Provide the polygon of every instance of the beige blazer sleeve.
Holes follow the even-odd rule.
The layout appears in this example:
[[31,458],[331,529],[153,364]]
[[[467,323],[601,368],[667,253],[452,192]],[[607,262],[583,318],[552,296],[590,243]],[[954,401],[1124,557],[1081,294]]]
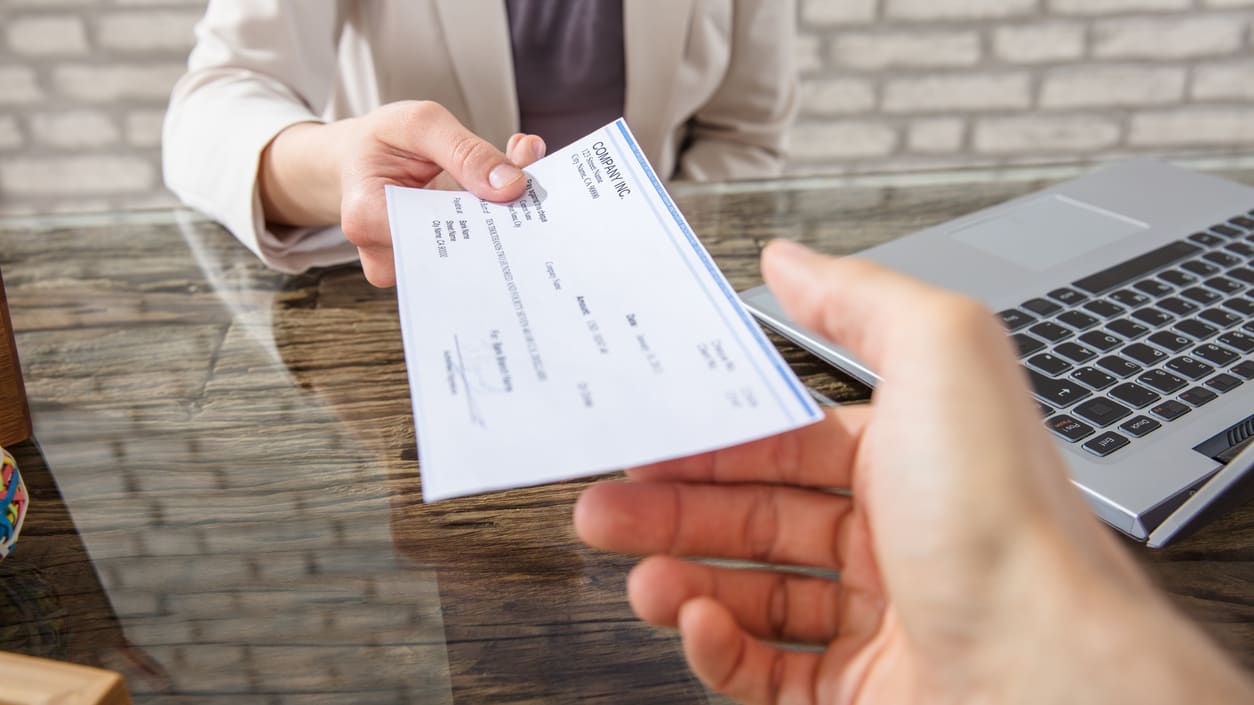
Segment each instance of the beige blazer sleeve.
[[262,216],[257,177],[260,153],[279,131],[296,122],[320,120],[332,97],[337,73],[336,39],[342,29],[345,2],[317,1],[303,4],[281,0],[212,0],[196,29],[196,41],[187,72],[175,85],[163,128],[163,167],[166,184],[183,202],[220,222],[271,267],[287,273],[356,259],[356,251],[337,228],[280,232],[268,230]]
[[795,26],[794,2],[790,0],[735,0],[728,25],[730,45],[725,71],[719,74],[713,93],[696,111],[687,125],[686,146],[679,155],[674,177],[702,181],[774,177],[782,173],[788,132],[798,109],[798,79],[793,57]]
[[[187,74],[175,86],[163,129],[163,160],[166,183],[184,202],[218,220],[273,269],[289,272],[355,260],[358,255],[339,228],[268,230],[261,211],[257,174],[261,152],[277,133],[291,124],[361,115],[383,104],[409,98],[439,101],[473,131],[500,147],[519,126],[505,1],[501,0],[211,0],[198,28]],[[624,0],[624,20],[627,72],[625,117],[660,176],[702,180],[767,177],[780,172],[785,133],[796,109],[796,79],[791,66],[794,0]]]

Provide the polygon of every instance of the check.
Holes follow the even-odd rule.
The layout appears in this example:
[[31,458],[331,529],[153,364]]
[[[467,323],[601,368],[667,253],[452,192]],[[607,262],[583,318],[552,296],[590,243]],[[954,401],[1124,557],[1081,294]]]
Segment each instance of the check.
[[621,119],[530,166],[525,196],[510,205],[481,201],[469,193],[388,187],[386,193],[395,253],[401,325],[415,419],[424,498],[432,500],[572,478],[724,447],[817,422],[821,411],[748,314],[663,187]]

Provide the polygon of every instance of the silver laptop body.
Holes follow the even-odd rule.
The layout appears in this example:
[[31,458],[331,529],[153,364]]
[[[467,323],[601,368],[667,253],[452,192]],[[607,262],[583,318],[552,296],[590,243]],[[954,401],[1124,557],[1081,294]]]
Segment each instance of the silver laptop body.
[[[1247,377],[1252,365],[1254,283],[1244,280],[1254,268],[1254,233],[1254,188],[1148,159],[1123,163],[863,251],[858,255],[946,288],[971,295],[1001,314],[1017,339],[1048,425],[1058,438],[1073,478],[1104,521],[1143,541],[1254,435],[1254,380]],[[741,294],[748,308],[766,325],[840,369],[873,386],[877,374],[854,356],[789,320],[764,286]],[[1092,369],[1114,379],[1107,385]],[[972,429],[972,443],[979,443],[979,429]],[[1105,351],[1087,341],[1109,345]]]

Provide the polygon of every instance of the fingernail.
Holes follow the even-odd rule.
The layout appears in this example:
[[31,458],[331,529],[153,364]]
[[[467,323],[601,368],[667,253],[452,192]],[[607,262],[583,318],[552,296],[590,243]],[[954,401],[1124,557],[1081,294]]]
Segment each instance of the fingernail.
[[493,168],[489,174],[488,180],[493,189],[502,189],[523,177],[522,171],[516,167],[510,164],[502,163]]
[[537,137],[536,139],[532,141],[532,151],[534,160],[538,160],[544,157],[546,152],[546,145],[542,139]]
[[815,252],[811,249],[794,241],[782,239],[775,239],[768,245],[772,259],[782,262],[786,261],[791,264],[802,264]]
[[814,251],[804,245],[788,240],[777,239],[769,243],[763,254],[762,263],[764,276],[768,269],[776,275],[782,275],[794,280],[799,280],[808,277],[813,270],[813,261]]

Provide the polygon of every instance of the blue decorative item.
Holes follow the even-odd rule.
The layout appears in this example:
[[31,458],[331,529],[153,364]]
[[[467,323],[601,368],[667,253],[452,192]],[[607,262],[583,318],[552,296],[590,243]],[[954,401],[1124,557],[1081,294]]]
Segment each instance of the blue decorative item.
[[29,503],[29,495],[23,482],[15,458],[7,451],[0,449],[0,459],[3,463],[0,467],[0,559],[6,557],[11,551],[19,536]]

